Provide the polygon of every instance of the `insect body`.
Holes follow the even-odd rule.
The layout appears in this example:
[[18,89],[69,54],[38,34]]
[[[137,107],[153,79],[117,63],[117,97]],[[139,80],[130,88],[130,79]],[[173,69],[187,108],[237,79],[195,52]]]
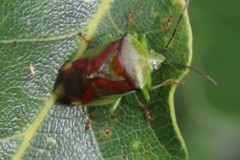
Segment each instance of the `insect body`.
[[132,91],[136,91],[141,90],[144,94],[146,101],[150,99],[148,91],[151,87],[151,74],[154,69],[159,67],[164,60],[164,57],[160,54],[155,52],[149,51],[145,36],[142,37],[140,41],[136,35],[126,34],[123,37],[106,45],[100,47],[91,51],[72,63],[70,67],[60,69],[56,84],[62,85],[63,89],[63,93],[59,96],[59,101],[66,103],[84,104],[95,105],[107,104],[117,100],[124,95],[128,94]]
[[[149,91],[151,88],[151,75],[154,69],[158,69],[162,62],[164,62],[164,56],[150,49],[147,44],[146,35],[139,37],[135,34],[127,33],[116,40],[101,46],[97,47],[90,51],[88,51],[81,57],[75,61],[69,66],[61,68],[54,86],[54,90],[59,87],[61,87],[61,91],[58,95],[58,101],[68,104],[84,104],[94,106],[109,104],[115,102],[113,111],[119,102],[121,97],[136,91],[142,91],[145,98],[148,102],[150,100]],[[174,30],[165,48],[166,49],[171,42],[179,25],[183,15],[183,13],[186,9],[189,2],[188,0],[178,20]],[[161,31],[163,32],[167,30],[172,19],[170,17],[167,24]],[[132,12],[127,24],[131,25],[133,20],[132,21]],[[80,37],[84,37],[81,33]],[[85,38],[82,39],[88,42]]]

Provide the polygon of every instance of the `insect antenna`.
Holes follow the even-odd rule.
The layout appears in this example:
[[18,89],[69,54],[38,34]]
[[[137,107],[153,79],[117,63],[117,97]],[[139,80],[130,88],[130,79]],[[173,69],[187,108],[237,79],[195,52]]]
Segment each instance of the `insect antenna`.
[[184,7],[178,19],[176,26],[175,26],[171,36],[166,45],[164,49],[165,50],[167,50],[168,47],[172,41],[175,35],[177,30],[178,30],[179,25],[182,20],[184,12],[187,10],[188,6],[190,0],[186,0],[185,6]]
[[212,77],[201,71],[191,66],[189,66],[184,64],[169,62],[164,62],[164,64],[173,65],[178,67],[187,68],[191,70],[192,70],[198,74],[202,76],[213,84],[216,85],[217,85],[217,83]]

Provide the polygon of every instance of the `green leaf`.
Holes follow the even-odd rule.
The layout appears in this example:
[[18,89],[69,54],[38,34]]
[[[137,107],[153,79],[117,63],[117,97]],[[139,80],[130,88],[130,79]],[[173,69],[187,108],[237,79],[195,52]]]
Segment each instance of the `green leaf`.
[[[172,15],[175,19],[170,28],[167,32],[148,35],[148,42],[151,48],[158,50],[163,49],[171,35],[177,20],[183,8],[184,0],[174,0],[170,1],[158,0],[142,0],[134,1],[125,0],[117,1],[106,0],[98,1],[94,0],[44,1],[4,0],[0,5],[0,53],[1,57],[0,70],[0,157],[4,159],[119,159],[150,159],[183,160],[187,159],[187,152],[176,122],[173,103],[173,97],[176,86],[169,86],[158,89],[151,92],[151,104],[146,104],[155,119],[152,123],[147,121],[142,108],[138,106],[136,94],[132,94],[123,98],[116,111],[114,118],[109,117],[108,110],[110,106],[97,107],[92,113],[95,118],[91,131],[84,130],[88,117],[87,107],[81,106],[69,107],[55,103],[55,98],[51,93],[59,68],[68,60],[78,57],[85,52],[87,45],[76,35],[80,31],[85,34],[88,39],[101,34],[111,33],[116,39],[126,32],[127,15],[130,11],[134,13],[133,21],[135,33],[140,34],[150,30],[163,27],[166,23],[168,17]],[[184,18],[170,47],[164,54],[168,61],[189,64],[191,59],[191,30],[187,15],[184,13]],[[169,65],[165,65],[153,74],[153,86],[159,84],[168,79],[181,79],[187,71]],[[141,101],[141,93],[136,93]]]

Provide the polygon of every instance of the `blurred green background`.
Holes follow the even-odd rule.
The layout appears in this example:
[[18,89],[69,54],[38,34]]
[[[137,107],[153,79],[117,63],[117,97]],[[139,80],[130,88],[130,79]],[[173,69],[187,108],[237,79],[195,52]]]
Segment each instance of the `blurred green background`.
[[233,0],[225,1],[210,0],[212,1],[202,0],[198,1],[191,0],[189,8],[189,14],[193,32],[193,66],[209,74],[218,82],[217,86],[212,85],[206,80],[192,71],[189,74],[184,80],[187,82],[185,86],[178,87],[175,97],[175,106],[179,127],[185,140],[189,153],[189,160],[240,160],[240,109],[239,105],[240,99],[240,70],[239,72],[240,64],[240,36],[239,32],[240,24],[240,15],[239,11],[240,1]]

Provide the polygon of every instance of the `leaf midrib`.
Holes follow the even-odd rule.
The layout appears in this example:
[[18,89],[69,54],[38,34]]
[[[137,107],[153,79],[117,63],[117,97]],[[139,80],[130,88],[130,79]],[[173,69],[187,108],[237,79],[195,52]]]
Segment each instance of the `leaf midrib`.
[[[13,155],[13,159],[21,159],[30,144],[31,139],[33,138],[34,134],[41,125],[47,115],[54,104],[56,100],[56,97],[53,93],[50,98],[46,101],[38,115],[35,120],[31,123],[23,134],[23,140],[19,147],[19,148],[15,154]],[[91,38],[95,32],[99,24],[105,13],[109,10],[111,2],[110,0],[103,0],[99,6],[93,17],[94,18],[90,21],[86,27],[87,31],[85,35],[86,37],[87,38]],[[57,38],[61,39],[63,37],[61,36],[57,36],[59,37],[51,38],[53,37],[41,39],[24,39],[18,40],[17,41],[17,42],[23,41],[21,42],[34,42],[34,40],[40,41],[39,40],[45,41],[54,40]],[[80,46],[80,47],[74,58],[75,59],[79,57],[83,54],[87,47],[87,43],[83,42]],[[1,40],[0,43],[10,43],[14,42],[17,40],[11,40]],[[78,33],[79,31],[77,32],[73,32],[70,34],[68,34],[68,36],[72,36],[74,34]],[[65,37],[66,39],[66,34]]]

